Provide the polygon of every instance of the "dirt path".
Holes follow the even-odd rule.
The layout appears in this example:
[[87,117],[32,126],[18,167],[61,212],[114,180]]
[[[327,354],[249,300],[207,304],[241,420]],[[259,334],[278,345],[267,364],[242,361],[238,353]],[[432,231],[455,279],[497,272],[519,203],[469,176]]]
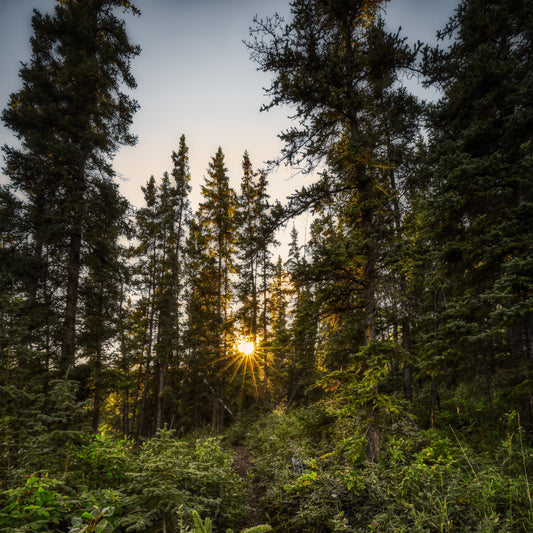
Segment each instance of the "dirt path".
[[240,477],[246,480],[248,476],[247,475],[249,469],[253,464],[251,456],[249,452],[246,447],[242,446],[234,446],[233,451],[235,455],[234,465],[236,470]]
[[266,522],[265,512],[258,508],[258,503],[260,499],[260,488],[254,481],[253,477],[249,471],[253,466],[253,460],[247,448],[243,446],[234,446],[233,451],[235,455],[234,464],[236,470],[240,477],[245,481],[247,490],[246,506],[248,510],[247,514],[242,518],[239,524],[240,528],[246,528],[255,526]]

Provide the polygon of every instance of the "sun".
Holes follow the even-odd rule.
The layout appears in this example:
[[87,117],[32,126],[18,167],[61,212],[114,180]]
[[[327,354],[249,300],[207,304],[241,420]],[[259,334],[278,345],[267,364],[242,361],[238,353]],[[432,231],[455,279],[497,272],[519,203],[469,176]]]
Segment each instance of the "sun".
[[275,357],[271,352],[275,347],[265,348],[260,342],[256,344],[251,336],[240,335],[236,335],[232,343],[221,357],[214,359],[210,364],[222,364],[218,371],[218,375],[229,372],[228,382],[233,382],[238,375],[242,375],[242,390],[251,383],[256,397],[259,398],[259,386],[266,378],[267,366],[270,370],[271,374],[279,373],[272,364]]
[[246,339],[240,339],[236,344],[236,345],[237,350],[241,355],[250,357],[255,351],[255,346],[254,342],[251,341]]

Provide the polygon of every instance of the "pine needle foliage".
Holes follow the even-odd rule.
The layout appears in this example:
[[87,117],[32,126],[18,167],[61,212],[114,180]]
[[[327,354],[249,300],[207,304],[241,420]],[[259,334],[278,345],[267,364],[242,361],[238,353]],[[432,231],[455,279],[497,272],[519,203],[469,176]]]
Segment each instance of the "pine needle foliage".
[[195,510],[203,516],[208,516],[219,524],[229,524],[239,516],[239,502],[242,495],[241,483],[237,474],[232,468],[232,456],[222,450],[219,438],[209,438],[205,440],[198,440],[192,445],[175,439],[171,430],[161,429],[156,437],[144,443],[130,471],[126,475],[125,496],[124,504],[126,512],[119,522],[126,532],[141,532],[164,526],[170,530],[177,529],[179,522],[179,512],[185,517],[185,521],[192,521],[192,511]]

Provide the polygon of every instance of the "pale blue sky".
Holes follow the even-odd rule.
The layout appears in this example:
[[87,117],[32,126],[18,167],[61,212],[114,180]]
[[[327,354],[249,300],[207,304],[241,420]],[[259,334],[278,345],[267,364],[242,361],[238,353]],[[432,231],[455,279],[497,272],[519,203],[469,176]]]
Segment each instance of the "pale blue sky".
[[[133,204],[142,205],[141,188],[152,174],[159,178],[165,170],[171,170],[170,153],[176,148],[180,135],[185,134],[190,151],[190,162],[193,185],[193,201],[197,201],[209,161],[220,145],[224,152],[232,186],[239,187],[243,151],[248,150],[255,169],[262,167],[264,161],[276,156],[281,146],[276,136],[288,123],[285,112],[280,109],[260,114],[259,107],[266,101],[261,88],[269,84],[265,74],[258,72],[241,40],[248,38],[248,30],[254,15],[288,14],[288,0],[133,0],[143,13],[141,17],[126,16],[126,20],[131,40],[143,48],[142,54],[134,60],[133,71],[139,87],[133,94],[142,106],[135,117],[132,131],[140,137],[137,146],[122,149],[116,158],[114,167],[121,177],[121,190]],[[31,13],[34,7],[44,12],[52,11],[55,0],[0,0],[0,108],[6,105],[9,94],[21,88],[18,73],[20,62],[30,58]],[[457,4],[457,0],[391,0],[386,9],[391,30],[401,26],[411,42],[433,40],[436,30],[443,27]],[[282,200],[308,179],[283,168],[270,176],[271,196]],[[12,133],[0,125],[0,145],[14,143]]]

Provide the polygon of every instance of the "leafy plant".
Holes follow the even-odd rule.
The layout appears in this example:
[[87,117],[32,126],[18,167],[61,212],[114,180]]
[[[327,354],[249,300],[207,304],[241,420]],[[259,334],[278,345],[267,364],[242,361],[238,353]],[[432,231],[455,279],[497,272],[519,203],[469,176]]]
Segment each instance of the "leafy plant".
[[130,532],[144,532],[157,526],[178,529],[180,512],[187,522],[192,522],[192,510],[210,516],[222,526],[232,524],[241,513],[240,504],[242,497],[241,481],[233,468],[232,456],[223,450],[218,438],[199,439],[192,445],[175,439],[172,431],[160,430],[157,437],[146,442],[126,476],[124,505],[127,513],[119,520],[120,525]]
[[74,517],[70,520],[72,525],[68,531],[68,533],[111,533],[114,529],[113,525],[106,519],[113,514],[114,510],[112,507],[107,507],[101,510],[96,506],[89,512],[85,512],[79,517]]
[[76,468],[77,474],[81,476],[84,481],[94,488],[109,487],[113,486],[124,481],[126,468],[129,458],[125,440],[117,440],[112,437],[98,434],[89,436],[86,441],[76,452]]
[[[194,530],[192,530],[188,527],[182,528],[180,529],[181,533],[213,533],[212,525],[212,521],[208,517],[203,522],[197,511],[193,510],[191,514],[194,522]],[[272,531],[272,526],[265,524],[261,524],[253,527],[244,529],[239,533],[262,533]],[[234,533],[232,529],[227,529],[225,533]]]
[[0,493],[0,502],[3,509],[0,513],[0,530],[5,531],[15,531],[18,527],[25,531],[34,531],[42,533],[55,530],[55,528],[69,511],[68,499],[58,491],[62,488],[61,482],[43,476],[31,475],[27,479],[24,485]]

